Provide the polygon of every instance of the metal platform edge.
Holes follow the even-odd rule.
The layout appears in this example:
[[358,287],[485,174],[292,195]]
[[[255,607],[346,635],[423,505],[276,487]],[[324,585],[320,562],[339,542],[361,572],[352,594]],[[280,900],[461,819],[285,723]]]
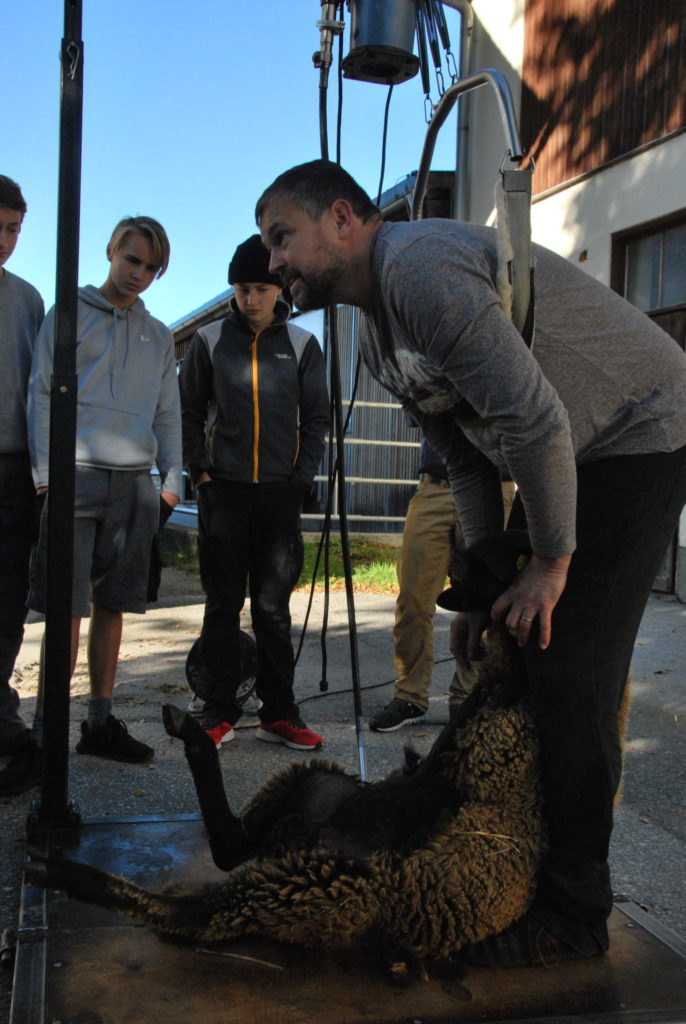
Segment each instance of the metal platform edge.
[[[48,925],[47,891],[28,884],[23,876],[22,881],[9,1024],[46,1024],[46,984]],[[620,1012],[604,1013],[601,1018],[582,1015],[554,1017],[554,1024],[681,1024],[686,1024],[686,1017],[681,1010],[652,1012],[624,1010]],[[686,942],[632,900],[623,899],[615,901],[614,906],[632,921],[686,961]],[[197,814],[157,815],[122,820],[134,822],[184,821],[199,819]],[[501,1024],[543,1024],[542,1017],[499,1022]],[[103,826],[115,824],[111,819],[82,822],[91,826]]]

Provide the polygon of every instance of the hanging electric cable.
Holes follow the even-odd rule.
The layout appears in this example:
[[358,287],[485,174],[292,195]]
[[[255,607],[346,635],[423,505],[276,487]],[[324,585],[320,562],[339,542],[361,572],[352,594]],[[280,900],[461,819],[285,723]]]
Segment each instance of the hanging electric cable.
[[[354,601],[352,586],[352,567],[350,556],[345,487],[344,440],[336,325],[337,312],[335,306],[325,310],[325,336],[329,341],[329,356],[331,387],[331,396],[336,453],[335,465],[338,481],[338,502],[339,524],[348,613],[352,683],[360,775],[362,781],[366,781],[366,769],[362,727],[361,694]],[[327,93],[333,34],[342,31],[342,23],[335,20],[337,4],[322,1],[322,17],[319,23],[321,46],[319,53],[315,55],[315,64],[320,70],[319,110],[321,157],[328,160]],[[329,483],[329,501],[333,490],[333,471]]]
[[383,182],[385,171],[386,156],[387,136],[389,113],[390,104],[394,86],[390,84],[388,92],[385,108],[382,138],[381,165],[379,183],[377,192],[376,205],[379,206],[383,187]]

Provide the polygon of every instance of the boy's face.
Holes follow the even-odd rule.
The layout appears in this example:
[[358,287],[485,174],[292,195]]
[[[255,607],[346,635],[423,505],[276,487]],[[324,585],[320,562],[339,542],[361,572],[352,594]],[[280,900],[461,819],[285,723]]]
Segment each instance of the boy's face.
[[275,304],[280,290],[276,285],[259,282],[241,283],[234,284],[234,295],[238,308],[250,325],[253,331],[258,331],[272,323]]
[[110,269],[107,281],[100,290],[113,305],[123,310],[133,304],[141,293],[149,287],[160,269],[159,264],[154,261],[152,246],[146,237],[130,230],[124,237],[117,251],[110,255]]
[[22,215],[19,211],[0,206],[0,268],[4,265],[10,257],[15,249],[21,228],[22,222]]

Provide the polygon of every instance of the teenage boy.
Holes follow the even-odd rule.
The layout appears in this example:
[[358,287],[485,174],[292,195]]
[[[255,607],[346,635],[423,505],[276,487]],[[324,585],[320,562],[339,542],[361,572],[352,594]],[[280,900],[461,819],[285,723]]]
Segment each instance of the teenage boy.
[[30,731],[19,715],[19,696],[10,684],[16,658],[22,642],[28,587],[30,553],[34,535],[35,499],[28,449],[26,422],[26,394],[35,339],[44,316],[43,300],[37,290],[26,281],[6,270],[5,266],[17,244],[27,206],[19,186],[10,178],[0,174],[0,363],[3,373],[3,396],[0,405],[0,756],[14,755],[25,748],[30,738]]
[[[163,227],[149,216],[123,218],[116,226],[106,250],[111,269],[103,286],[79,288],[77,364],[78,379],[72,622],[72,673],[76,663],[81,618],[91,613],[87,648],[90,690],[87,722],[82,722],[77,752],[125,762],[144,763],[154,756],[153,748],[131,737],[125,725],[112,714],[113,691],[122,632],[123,612],[145,612],[151,544],[162,517],[169,513],[181,496],[181,433],[178,388],[172,336],[165,326],[149,314],[140,296],[167,269],[170,245]],[[38,494],[48,490],[50,380],[53,354],[54,312],[49,311],[37,340],[29,386],[29,439],[34,480]],[[35,570],[32,575],[30,607],[45,611],[46,531],[49,497],[42,518]],[[162,481],[161,502],[149,471],[156,462]]]
[[[599,954],[608,948],[607,919],[613,906],[608,856],[614,798],[622,771],[617,715],[639,625],[651,587],[686,498],[686,358],[674,341],[632,305],[570,263],[536,245],[536,342],[531,351],[513,326],[498,288],[498,249],[495,229],[438,219],[386,225],[366,192],[337,164],[319,160],[286,171],[261,195],[256,212],[265,244],[271,248],[270,270],[281,274],[301,310],[344,301],[364,309],[362,350],[369,369],[399,400],[446,463],[467,548],[503,526],[500,473],[507,473],[519,487],[508,525],[529,527],[533,555],[491,609],[522,646],[538,730],[548,843],[532,908],[505,932],[467,947],[460,956],[474,963],[517,967]],[[476,659],[485,618],[479,613],[460,613],[453,624],[452,649],[461,665]]]
[[262,703],[256,738],[306,751],[320,747],[323,739],[301,720],[293,694],[294,658],[291,640],[290,596],[297,579],[299,525],[303,496],[309,491],[322,456],[329,417],[324,362],[316,337],[288,322],[291,307],[280,295],[280,279],[268,271],[269,255],[257,234],[238,246],[229,266],[229,283],[235,287],[230,315],[201,328],[194,337],[180,372],[185,463],[198,490],[200,571],[207,598],[200,647],[211,692],[204,709],[204,727],[218,747],[232,739],[242,708],[235,696],[240,679],[240,615],[249,581],[252,623],[258,650],[257,694]]

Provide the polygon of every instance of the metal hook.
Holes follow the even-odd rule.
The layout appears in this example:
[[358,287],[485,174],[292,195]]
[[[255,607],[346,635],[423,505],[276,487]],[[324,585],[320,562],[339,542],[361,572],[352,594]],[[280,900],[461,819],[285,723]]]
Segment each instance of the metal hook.
[[424,100],[424,110],[426,123],[429,124],[431,121],[433,115],[434,107],[429,94],[427,93]]
[[81,52],[80,46],[73,40],[66,45],[66,51],[70,59],[71,63],[66,73],[68,78],[74,81],[79,63]]

